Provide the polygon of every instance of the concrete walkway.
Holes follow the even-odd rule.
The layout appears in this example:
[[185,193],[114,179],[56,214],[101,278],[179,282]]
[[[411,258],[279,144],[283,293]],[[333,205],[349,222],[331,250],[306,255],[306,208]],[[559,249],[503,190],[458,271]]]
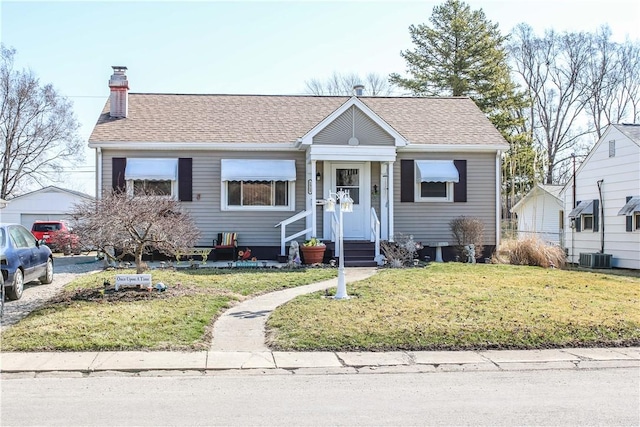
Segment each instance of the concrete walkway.
[[[269,315],[275,308],[299,295],[323,290],[337,285],[337,278],[313,284],[272,293],[245,301],[225,312],[214,324],[214,339],[209,351],[189,352],[152,352],[134,351],[112,352],[43,352],[35,353],[3,352],[0,356],[0,370],[3,379],[34,377],[61,376],[66,377],[132,375],[148,376],[171,375],[194,375],[224,373],[269,374],[348,374],[371,373],[415,373],[465,371],[502,371],[517,370],[629,368],[640,369],[640,347],[614,348],[577,348],[544,350],[468,351],[404,351],[382,352],[286,352],[272,351],[265,346],[265,323]],[[363,279],[375,274],[375,268],[348,268],[346,272],[347,283]]]
[[[265,328],[266,320],[274,309],[300,295],[316,292],[337,286],[337,278],[271,293],[247,300],[228,310],[215,322],[213,332],[213,340],[210,351],[235,351],[270,352],[265,343]],[[345,272],[346,284],[367,278],[375,274],[376,270],[372,268],[346,268]]]

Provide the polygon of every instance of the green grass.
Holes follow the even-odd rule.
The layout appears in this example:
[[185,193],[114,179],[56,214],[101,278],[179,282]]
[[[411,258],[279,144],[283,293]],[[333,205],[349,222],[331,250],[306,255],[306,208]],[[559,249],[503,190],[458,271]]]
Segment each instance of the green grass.
[[[203,270],[183,271],[155,270],[151,272],[154,283],[163,282],[170,288],[167,292],[160,294],[136,293],[137,300],[112,300],[101,298],[98,290],[102,289],[104,281],[114,282],[115,271],[86,275],[68,284],[60,301],[35,311],[17,324],[2,332],[1,346],[3,351],[86,351],[109,350],[158,350],[171,349],[192,350],[209,348],[211,323],[232,304],[247,297],[324,280],[336,276],[336,269],[312,269],[289,271],[225,271]],[[88,294],[95,296],[90,300],[77,297]],[[118,273],[132,273],[135,271],[118,271]],[[126,297],[126,291],[116,295]]]
[[502,265],[446,263],[415,269],[387,269],[368,280],[348,285],[348,292],[356,298],[344,301],[330,300],[320,293],[302,296],[276,310],[268,320],[269,339],[274,348],[285,350],[403,350],[523,349],[577,346],[640,345],[640,278],[605,274]]

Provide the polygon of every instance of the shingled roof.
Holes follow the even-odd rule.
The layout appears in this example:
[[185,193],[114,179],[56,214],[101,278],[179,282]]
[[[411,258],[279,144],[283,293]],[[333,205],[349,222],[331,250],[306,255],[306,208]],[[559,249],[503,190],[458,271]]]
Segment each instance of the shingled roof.
[[[88,142],[92,143],[109,142],[143,142],[284,143],[292,144],[351,98],[346,96],[288,96],[266,95],[201,95],[129,93],[128,118],[110,118],[109,113],[110,105],[107,101]],[[408,140],[410,144],[438,144],[507,145],[500,134],[471,100],[465,97],[437,98],[407,97],[358,97],[362,102]]]

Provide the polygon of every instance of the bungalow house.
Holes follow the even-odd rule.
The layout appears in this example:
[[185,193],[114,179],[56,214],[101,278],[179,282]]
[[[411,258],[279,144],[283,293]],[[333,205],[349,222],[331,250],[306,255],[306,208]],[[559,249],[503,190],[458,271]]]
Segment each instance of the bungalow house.
[[563,222],[564,215],[562,201],[559,196],[562,186],[558,185],[550,185],[536,184],[522,199],[511,208],[511,212],[516,214],[517,218],[517,235],[519,239],[533,236],[549,243],[560,245],[562,236]]
[[[449,220],[462,215],[480,218],[484,222],[486,251],[490,251],[499,243],[500,169],[501,153],[508,145],[470,98],[364,97],[358,92],[353,96],[190,95],[182,94],[130,93],[125,67],[115,67],[109,83],[111,93],[88,142],[97,155],[97,194],[114,189],[131,191],[138,186],[146,186],[180,199],[191,213],[203,237],[193,245],[210,246],[219,232],[237,232],[239,248],[249,247],[258,258],[275,259],[291,241],[315,236],[327,242],[336,241],[332,215],[323,209],[324,201],[338,190],[348,190],[354,202],[353,212],[344,214],[344,242],[369,242],[390,239],[397,233],[409,234],[428,247],[437,242],[452,244]],[[452,259],[451,250],[445,247],[444,259]]]
[[640,124],[611,124],[606,130],[576,171],[574,178],[563,187],[561,194],[567,218],[565,233],[565,245],[570,262],[589,267],[614,267],[640,269]]

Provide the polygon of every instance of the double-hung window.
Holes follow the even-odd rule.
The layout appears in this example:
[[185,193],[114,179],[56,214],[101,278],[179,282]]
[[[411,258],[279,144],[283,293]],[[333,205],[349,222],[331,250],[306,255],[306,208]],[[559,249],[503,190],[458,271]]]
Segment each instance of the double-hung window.
[[296,172],[294,160],[262,160],[234,159],[221,159],[221,166],[222,198],[220,207],[224,210],[279,210],[292,211],[295,207],[295,186]]
[[453,202],[454,184],[459,182],[459,173],[452,160],[416,160],[415,163],[417,183],[415,187],[415,202]]
[[574,227],[577,232],[586,231],[592,231],[594,232],[599,231],[599,201],[595,199],[590,201],[580,201],[577,205],[569,214],[568,217],[574,220]]
[[135,195],[174,196],[177,194],[177,181],[178,159],[138,158],[128,158],[126,163],[125,178],[128,193]]

